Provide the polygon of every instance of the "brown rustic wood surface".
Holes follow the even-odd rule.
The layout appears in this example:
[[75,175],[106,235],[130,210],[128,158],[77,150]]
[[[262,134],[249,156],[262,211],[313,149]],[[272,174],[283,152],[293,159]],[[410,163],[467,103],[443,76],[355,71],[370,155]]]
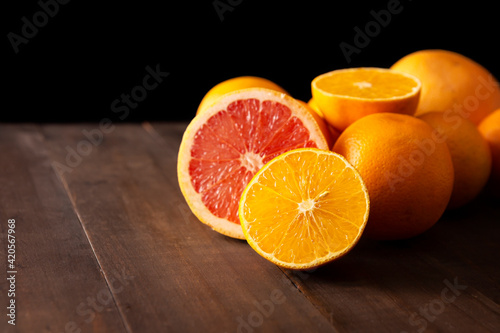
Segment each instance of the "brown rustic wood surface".
[[[198,221],[191,213],[178,188],[176,170],[177,151],[186,123],[118,124],[101,137],[98,133],[99,124],[0,124],[0,259],[3,272],[0,287],[0,332],[249,332],[500,332],[500,201],[484,194],[467,206],[445,214],[435,227],[424,234],[411,240],[392,242],[375,242],[363,238],[353,251],[343,258],[317,270],[302,272],[283,270],[261,258],[245,242],[220,235]],[[16,326],[8,325],[7,219],[16,219]],[[84,153],[77,157],[67,152],[78,149]],[[93,138],[95,146],[84,134]]]

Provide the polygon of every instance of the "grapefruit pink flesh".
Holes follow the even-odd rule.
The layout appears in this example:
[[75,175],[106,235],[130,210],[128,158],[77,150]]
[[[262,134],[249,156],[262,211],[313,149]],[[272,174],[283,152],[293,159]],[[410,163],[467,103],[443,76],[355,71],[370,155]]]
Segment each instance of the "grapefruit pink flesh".
[[266,163],[275,157],[289,150],[306,147],[317,147],[316,143],[310,138],[309,131],[298,117],[294,116],[287,106],[276,101],[250,98],[237,100],[229,104],[225,110],[221,110],[210,117],[204,125],[196,132],[190,154],[189,171],[192,185],[196,192],[201,194],[202,201],[211,213],[239,225],[238,210],[238,203],[242,193],[246,186],[258,170]]

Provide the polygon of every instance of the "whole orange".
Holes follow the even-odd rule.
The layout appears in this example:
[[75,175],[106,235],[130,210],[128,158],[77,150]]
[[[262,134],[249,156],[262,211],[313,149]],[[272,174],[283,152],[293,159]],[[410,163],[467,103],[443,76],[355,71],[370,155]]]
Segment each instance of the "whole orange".
[[496,194],[499,195],[500,181],[500,109],[498,109],[492,113],[481,122],[478,128],[481,133],[488,143],[489,145],[492,157],[492,164],[491,179],[492,189],[496,188]]
[[296,99],[299,103],[303,105],[311,114],[317,123],[327,142],[329,148],[330,148],[334,145],[333,144],[338,137],[338,135],[335,136],[336,132],[332,131],[331,127],[325,120],[321,114],[314,109],[308,104],[301,100]]
[[[311,109],[315,111],[318,115],[324,119],[324,115],[314,99],[310,98],[307,104]],[[332,142],[334,143],[341,133],[338,129],[335,128],[331,125],[325,120],[325,122],[326,122],[332,137]]]
[[333,151],[342,155],[358,170],[366,184],[371,203],[369,220],[365,232],[369,238],[387,240],[409,238],[420,234],[434,225],[445,211],[452,192],[454,175],[451,155],[445,143],[438,140],[437,135],[427,123],[412,116],[389,113],[381,113],[367,116],[356,121],[343,132],[335,143]]
[[453,209],[465,205],[477,196],[487,182],[491,171],[491,157],[490,150],[486,141],[473,123],[456,115],[445,116],[445,113],[439,112],[430,112],[418,117],[423,120],[436,130],[445,141],[450,151],[454,168],[454,183],[453,190],[448,207]]
[[212,87],[205,95],[199,105],[197,110],[197,114],[201,113],[209,107],[220,99],[224,94],[235,91],[243,89],[252,88],[264,88],[274,90],[281,93],[288,94],[282,87],[271,81],[265,78],[252,76],[241,76],[239,77],[235,77],[221,82]]
[[390,68],[414,75],[422,81],[422,88],[419,106],[415,115],[417,116],[429,112],[437,111],[458,113],[464,118],[468,119],[477,125],[491,112],[500,107],[500,89],[497,81],[488,70],[473,60],[455,52],[443,50],[423,50],[409,54],[398,61]]

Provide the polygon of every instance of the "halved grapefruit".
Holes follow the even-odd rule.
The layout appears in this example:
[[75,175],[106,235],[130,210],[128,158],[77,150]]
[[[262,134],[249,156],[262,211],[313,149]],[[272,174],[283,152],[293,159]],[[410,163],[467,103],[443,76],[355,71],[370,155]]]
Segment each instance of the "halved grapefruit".
[[234,238],[245,239],[238,217],[238,204],[243,191],[256,172],[266,163],[278,155],[293,149],[311,147],[328,150],[328,145],[314,118],[304,106],[286,94],[263,88],[250,88],[231,92],[221,97],[218,101],[203,112],[197,115],[188,126],[183,136],[178,155],[178,177],[180,188],[191,210],[201,221],[220,233]]

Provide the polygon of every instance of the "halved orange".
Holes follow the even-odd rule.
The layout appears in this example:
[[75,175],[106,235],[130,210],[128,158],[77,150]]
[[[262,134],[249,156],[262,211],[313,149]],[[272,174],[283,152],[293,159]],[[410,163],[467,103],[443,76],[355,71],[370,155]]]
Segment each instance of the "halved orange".
[[242,194],[239,209],[239,214],[242,228],[248,242],[255,251],[265,258],[279,266],[290,269],[308,269],[328,263],[344,255],[351,250],[361,236],[369,216],[369,199],[367,189],[359,173],[341,155],[328,151],[311,148],[303,148],[290,151],[278,156],[265,165],[251,180]]
[[289,150],[304,147],[315,147],[328,150],[327,142],[311,113],[302,105],[288,95],[264,88],[249,88],[226,94],[192,120],[184,133],[178,156],[178,177],[180,188],[193,213],[204,223],[221,233],[231,237],[244,239],[238,216],[238,205],[242,192],[255,173],[266,163],[273,158]]
[[421,88],[421,83],[417,78],[411,75],[393,70],[380,68],[351,68],[332,71],[316,77],[311,84],[313,99],[322,112],[327,122],[338,130],[342,131],[355,121],[369,114],[387,112],[413,115],[417,109]]

